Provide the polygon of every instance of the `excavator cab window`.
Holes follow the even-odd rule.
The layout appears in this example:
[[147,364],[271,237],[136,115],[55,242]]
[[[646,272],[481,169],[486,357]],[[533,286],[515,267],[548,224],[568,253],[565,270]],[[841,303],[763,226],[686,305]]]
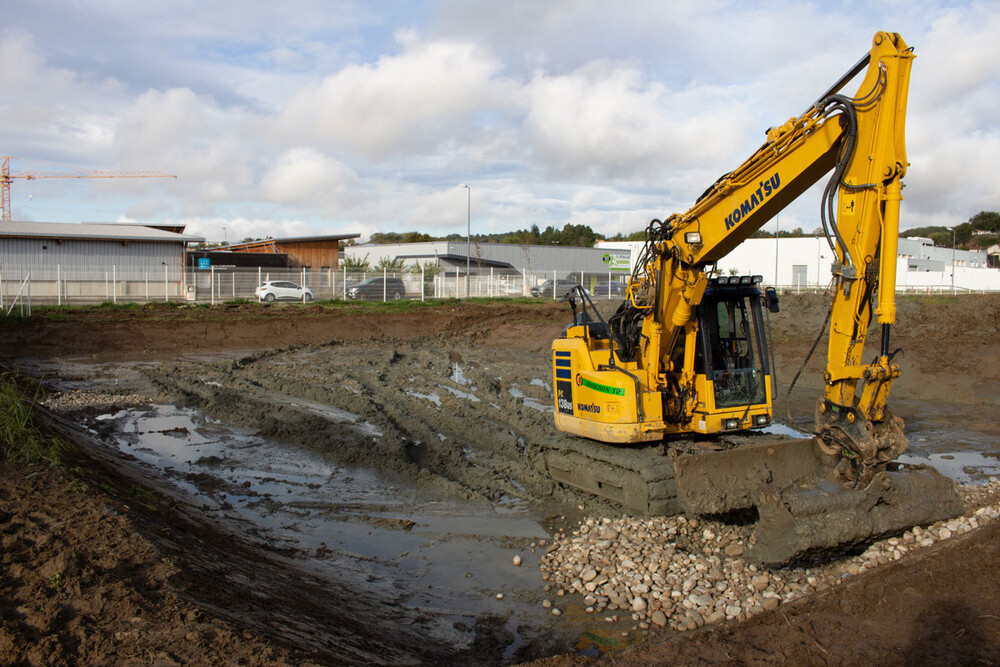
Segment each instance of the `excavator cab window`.
[[744,291],[719,290],[705,295],[700,309],[706,374],[714,383],[716,409],[765,403],[765,377],[767,373],[767,356],[762,351],[767,348],[761,334],[760,293]]

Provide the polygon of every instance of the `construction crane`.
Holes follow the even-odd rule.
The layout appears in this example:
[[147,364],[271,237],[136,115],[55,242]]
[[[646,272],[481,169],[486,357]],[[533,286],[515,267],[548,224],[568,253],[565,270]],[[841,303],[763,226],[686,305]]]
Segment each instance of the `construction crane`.
[[11,221],[10,187],[13,179],[22,178],[26,180],[75,178],[79,179],[90,178],[108,179],[113,178],[176,178],[176,175],[151,172],[129,172],[85,171],[50,172],[40,171],[10,174],[9,163],[12,156],[4,156],[0,170],[0,203],[2,203],[2,219],[5,223]]

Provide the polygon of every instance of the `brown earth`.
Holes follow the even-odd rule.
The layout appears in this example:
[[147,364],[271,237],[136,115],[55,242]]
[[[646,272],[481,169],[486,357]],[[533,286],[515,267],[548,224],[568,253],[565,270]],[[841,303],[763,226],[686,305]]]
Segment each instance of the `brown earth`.
[[[76,444],[76,473],[6,464],[0,467],[0,538],[3,544],[0,609],[0,664],[297,664],[473,662],[499,660],[492,647],[475,643],[461,652],[428,641],[420,617],[398,622],[359,592],[323,585],[293,557],[266,551],[209,520],[155,478],[107,450],[87,434],[53,414],[54,427]],[[289,376],[282,363],[317,350],[336,349],[391,383],[400,365],[427,366],[463,358],[471,369],[499,364],[523,386],[530,377],[547,377],[548,345],[567,319],[565,307],[553,303],[499,304],[456,302],[398,310],[358,307],[226,305],[210,309],[155,306],[123,310],[38,311],[32,319],[7,321],[0,328],[3,355],[12,367],[30,358],[76,360],[82,363],[155,361],[148,377],[165,393],[226,414],[239,414],[223,390],[210,396],[185,391],[192,369],[234,390],[264,378],[260,386],[299,389],[334,367],[305,365]],[[836,664],[876,660],[892,664],[997,662],[1000,658],[1000,527],[990,526],[751,620],[688,634],[652,633],[645,643],[604,659],[625,664],[718,662]],[[904,376],[893,389],[905,418],[921,419],[922,407],[931,403],[977,406],[983,432],[992,433],[1000,391],[1000,297],[902,299],[893,347],[903,347]],[[786,387],[823,323],[826,300],[814,295],[785,295],[781,314],[771,317],[780,379]],[[499,401],[498,410],[464,429],[522,428],[541,439],[558,437],[543,419]],[[410,407],[405,396],[380,395],[369,417],[401,442],[415,435],[398,415]],[[794,418],[809,421],[825,349],[821,344],[789,402]],[[454,488],[487,497],[511,491],[452,473],[443,450],[439,461],[420,463]],[[545,501],[545,480],[538,479],[535,492],[541,503],[568,500],[556,494]],[[571,655],[549,659],[555,664],[575,664],[589,659]],[[341,378],[368,388],[361,373]],[[518,454],[497,449],[489,454],[501,458]],[[537,649],[516,658],[542,658]],[[280,432],[283,424],[254,424]],[[476,636],[488,637],[488,618]]]

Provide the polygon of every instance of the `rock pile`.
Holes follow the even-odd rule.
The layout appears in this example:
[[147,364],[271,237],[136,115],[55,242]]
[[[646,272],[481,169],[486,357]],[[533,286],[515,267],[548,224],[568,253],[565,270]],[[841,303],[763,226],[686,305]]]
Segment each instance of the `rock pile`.
[[51,410],[59,412],[71,412],[84,410],[113,411],[151,403],[152,399],[147,396],[135,393],[119,393],[96,391],[72,390],[73,391],[59,392],[45,397],[40,403]]
[[[991,477],[989,484],[960,487],[968,509],[964,516],[922,528],[916,527],[898,536],[876,542],[861,554],[799,567],[766,570],[741,559],[744,549],[752,544],[751,527],[728,525],[700,518],[680,516],[665,518],[586,518],[572,534],[558,533],[539,564],[547,591],[559,598],[574,594],[582,596],[585,610],[613,623],[630,617],[637,623],[632,629],[645,629],[652,625],[684,631],[727,620],[742,620],[814,592],[829,589],[848,578],[904,557],[907,553],[969,531],[1000,517],[1000,480]],[[560,607],[548,598],[545,607],[555,614]]]

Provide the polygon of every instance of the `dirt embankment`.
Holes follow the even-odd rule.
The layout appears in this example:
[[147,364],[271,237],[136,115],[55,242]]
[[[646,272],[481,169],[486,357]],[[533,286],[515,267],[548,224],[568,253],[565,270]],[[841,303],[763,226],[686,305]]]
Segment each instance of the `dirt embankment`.
[[[0,330],[9,363],[28,357],[157,361],[143,370],[161,394],[347,462],[373,464],[413,478],[449,496],[494,500],[513,496],[551,508],[588,503],[588,511],[617,511],[550,483],[537,458],[537,447],[560,439],[542,408],[551,402],[549,344],[568,319],[567,307],[552,303],[521,305],[456,303],[396,312],[293,306],[92,311],[5,324]],[[427,644],[418,626],[396,626],[384,614],[366,615],[364,591],[309,593],[316,582],[290,562],[250,547],[184,508],[141,511],[143,491],[156,482],[136,477],[126,461],[108,459],[96,467],[115,480],[122,499],[108,499],[95,487],[75,496],[66,491],[72,482],[46,472],[26,481],[24,469],[0,467],[0,531],[4,540],[4,590],[13,592],[0,601],[0,655],[9,661],[100,662],[155,661],[196,664],[216,640],[222,648],[200,660],[259,662],[314,660],[319,663],[499,659],[495,645],[475,645],[461,656]],[[1000,660],[998,528],[993,526],[856,579],[831,591],[740,623],[683,636],[654,633],[643,647],[615,658],[629,663],[714,661],[808,663],[950,661]],[[998,393],[1000,297],[978,296],[956,299],[902,299],[892,347],[903,346],[903,376],[892,394],[909,402],[940,401],[977,405],[994,412]],[[772,322],[780,381],[786,386],[824,320],[827,302],[819,295],[787,295]],[[351,427],[274,400],[282,395],[348,410],[379,431],[377,442],[345,436]],[[822,342],[791,401],[797,416],[810,415],[826,348]],[[236,568],[240,577],[219,577],[222,568]]]

